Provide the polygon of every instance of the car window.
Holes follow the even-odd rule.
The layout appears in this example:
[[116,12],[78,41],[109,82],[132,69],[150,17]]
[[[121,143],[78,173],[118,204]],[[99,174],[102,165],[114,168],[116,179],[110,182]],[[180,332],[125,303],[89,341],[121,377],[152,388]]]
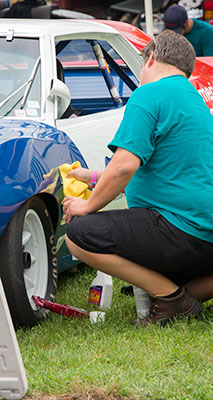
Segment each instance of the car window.
[[[64,80],[70,91],[71,95],[71,106],[79,110],[80,116],[107,110],[125,105],[132,92],[137,86],[138,82],[124,62],[114,50],[108,42],[104,41],[78,40],[73,40],[63,46],[62,42],[58,43],[56,47],[57,56],[64,68]],[[97,54],[101,50],[103,57],[99,66],[97,59]],[[116,90],[121,99],[117,103],[112,95],[116,94]],[[99,46],[98,51],[94,50],[94,46]],[[127,76],[127,84],[125,81],[125,76]],[[114,87],[111,91],[110,85]],[[128,85],[130,80],[132,84]],[[104,74],[102,69],[105,69]]]
[[0,40],[0,116],[6,116],[35,117],[40,116],[41,83],[40,74],[40,65],[39,40],[32,38],[21,38],[15,37],[11,40],[9,40],[5,37],[1,37]]

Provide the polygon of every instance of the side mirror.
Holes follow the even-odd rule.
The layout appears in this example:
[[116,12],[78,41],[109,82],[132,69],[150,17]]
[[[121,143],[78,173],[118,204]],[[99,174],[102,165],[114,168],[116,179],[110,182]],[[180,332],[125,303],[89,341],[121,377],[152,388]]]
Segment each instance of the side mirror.
[[58,79],[52,79],[51,84],[51,88],[49,94],[47,98],[50,101],[54,103],[56,100],[56,96],[58,99],[58,116],[56,117],[60,118],[64,113],[67,109],[70,104],[71,98],[71,96],[68,88],[65,83]]

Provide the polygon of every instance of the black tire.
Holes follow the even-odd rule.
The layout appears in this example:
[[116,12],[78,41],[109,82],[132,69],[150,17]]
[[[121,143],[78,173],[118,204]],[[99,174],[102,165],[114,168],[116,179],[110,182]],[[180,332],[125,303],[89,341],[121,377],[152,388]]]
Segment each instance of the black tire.
[[[46,205],[39,197],[32,197],[17,210],[7,226],[0,240],[0,247],[1,263],[0,272],[11,315],[15,327],[27,326],[31,327],[44,320],[47,316],[48,310],[42,308],[38,309],[30,298],[32,294],[39,296],[47,300],[54,301],[57,289],[57,262],[53,228]],[[36,293],[32,292],[34,289]]]

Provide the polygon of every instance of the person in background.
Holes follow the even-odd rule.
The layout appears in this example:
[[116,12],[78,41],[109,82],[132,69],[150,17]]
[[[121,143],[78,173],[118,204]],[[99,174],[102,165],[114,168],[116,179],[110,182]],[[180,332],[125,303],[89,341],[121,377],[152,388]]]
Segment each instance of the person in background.
[[[187,317],[198,315],[202,310],[202,301],[213,297],[213,194],[212,186],[213,178],[213,117],[199,93],[188,80],[194,68],[195,54],[193,46],[182,36],[167,29],[148,43],[142,51],[144,61],[140,76],[140,86],[132,94],[127,103],[123,119],[114,137],[108,146],[114,154],[104,171],[93,172],[83,168],[74,169],[69,175],[88,183],[89,187],[95,187],[89,199],[85,200],[70,196],[63,200],[63,210],[67,225],[66,244],[72,254],[90,266],[145,290],[150,296],[150,308],[147,316],[137,321],[143,326],[150,324],[163,324],[169,320],[183,316]],[[124,188],[129,209],[97,212],[115,198]]]
[[173,30],[173,31],[182,35],[191,43],[194,48],[197,57],[208,56],[213,56],[213,26],[206,22],[192,18],[188,18],[187,12],[183,6],[177,5],[172,5],[166,9],[163,19],[165,25],[165,29]]

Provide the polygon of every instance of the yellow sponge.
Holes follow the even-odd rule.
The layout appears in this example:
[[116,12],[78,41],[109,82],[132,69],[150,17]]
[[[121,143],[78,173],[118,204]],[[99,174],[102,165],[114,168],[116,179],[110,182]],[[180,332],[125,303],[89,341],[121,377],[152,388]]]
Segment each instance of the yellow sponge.
[[64,195],[65,197],[69,196],[73,196],[78,197],[83,199],[87,199],[89,198],[91,194],[91,190],[88,189],[88,185],[85,183],[74,178],[75,177],[70,177],[66,178],[67,174],[72,170],[81,167],[81,165],[79,161],[77,161],[71,164],[62,164],[59,168],[61,175],[63,183],[63,187]]

